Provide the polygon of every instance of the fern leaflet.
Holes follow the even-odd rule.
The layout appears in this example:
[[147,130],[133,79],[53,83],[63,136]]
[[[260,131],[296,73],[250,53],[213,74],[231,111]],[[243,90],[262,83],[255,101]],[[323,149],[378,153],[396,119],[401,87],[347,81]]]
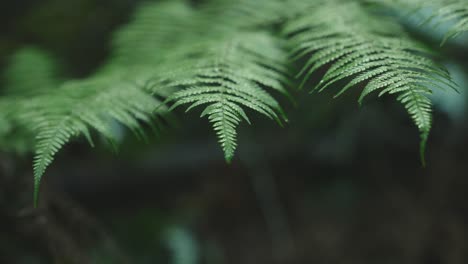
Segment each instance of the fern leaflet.
[[285,119],[282,109],[276,100],[263,89],[269,88],[287,95],[284,85],[287,81],[285,68],[282,63],[286,58],[284,53],[277,45],[274,38],[267,34],[257,33],[243,33],[238,35],[203,43],[197,48],[198,54],[195,58],[188,60],[188,69],[183,77],[169,83],[169,86],[177,86],[183,89],[171,96],[170,100],[175,102],[172,108],[185,104],[189,104],[187,111],[198,106],[207,105],[201,116],[207,116],[210,122],[212,123],[224,152],[227,161],[231,160],[237,145],[236,140],[236,128],[242,120],[250,122],[243,108],[249,108],[281,123],[281,119]]
[[289,38],[292,48],[292,55],[294,59],[303,58],[307,61],[299,75],[303,77],[303,86],[311,75],[324,66],[330,65],[320,82],[313,90],[322,91],[340,81],[349,79],[348,83],[335,95],[340,95],[352,87],[360,84],[364,85],[359,102],[372,92],[379,91],[379,96],[386,94],[398,94],[397,100],[403,104],[417,126],[421,134],[421,158],[424,165],[424,154],[426,143],[432,122],[431,109],[431,102],[428,96],[434,88],[441,89],[447,85],[455,89],[456,85],[450,78],[449,74],[425,56],[429,52],[416,42],[409,39],[398,25],[384,18],[377,18],[370,14],[362,5],[355,1],[325,1],[285,25],[285,33]]

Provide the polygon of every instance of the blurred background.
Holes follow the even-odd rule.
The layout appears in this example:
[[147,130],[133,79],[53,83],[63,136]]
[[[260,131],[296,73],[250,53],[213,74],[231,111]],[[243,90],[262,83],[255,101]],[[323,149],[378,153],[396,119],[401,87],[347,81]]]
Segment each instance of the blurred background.
[[[405,110],[391,98],[372,99],[360,108],[356,102],[357,92],[335,99],[326,93],[307,96],[307,91],[296,92],[297,104],[286,103],[290,122],[284,128],[260,118],[251,126],[241,126],[238,155],[231,165],[226,163],[208,122],[198,118],[198,113],[177,115],[175,123],[160,135],[145,143],[126,136],[118,154],[114,154],[104,147],[90,148],[86,142],[78,141],[66,147],[59,155],[44,179],[43,192],[48,203],[37,211],[31,209],[32,185],[31,155],[1,152],[0,160],[0,263],[142,263],[200,264],[341,263],[455,264],[468,262],[468,110],[466,106],[468,79],[468,40],[462,37],[443,46],[441,60],[461,86],[460,95],[452,92],[434,94],[434,127],[428,143],[427,168],[422,168],[419,158],[419,135]],[[0,5],[0,71],[3,77],[0,87],[2,94],[7,88],[6,81],[12,61],[19,56],[45,57],[54,64],[32,65],[24,78],[43,67],[56,67],[60,78],[85,78],[104,63],[108,55],[112,33],[131,19],[132,10],[142,1],[134,0],[14,0],[1,0]],[[408,19],[407,24],[413,34],[438,48],[441,32],[424,28],[416,30],[415,23]]]

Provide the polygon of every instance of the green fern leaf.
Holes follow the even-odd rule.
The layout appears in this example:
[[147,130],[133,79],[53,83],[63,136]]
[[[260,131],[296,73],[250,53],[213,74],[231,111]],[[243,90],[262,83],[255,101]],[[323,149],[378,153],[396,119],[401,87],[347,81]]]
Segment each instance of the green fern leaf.
[[213,126],[227,161],[231,160],[237,147],[236,136],[236,129],[242,120],[249,120],[244,109],[248,108],[280,122],[284,115],[278,103],[264,88],[271,89],[288,96],[284,86],[288,83],[286,62],[288,57],[278,45],[278,40],[263,32],[246,33],[244,22],[233,14],[233,3],[228,2],[202,5],[197,11],[181,1],[158,4],[148,4],[138,11],[134,21],[117,34],[115,43],[116,49],[114,60],[120,65],[140,63],[148,73],[147,78],[151,83],[148,87],[148,91],[179,91],[172,94],[167,101],[173,101],[172,109],[182,105],[188,105],[187,111],[199,106],[206,105],[202,117],[206,116]]
[[187,111],[202,105],[206,106],[201,116],[207,116],[213,126],[228,162],[232,160],[237,144],[236,140],[237,134],[236,129],[242,120],[250,122],[245,112],[244,108],[253,110],[279,122],[285,117],[279,103],[263,88],[269,88],[287,94],[284,86],[287,81],[287,70],[284,66],[285,54],[278,46],[275,39],[266,33],[236,33],[238,34],[206,42],[202,41],[196,49],[197,56],[184,62],[186,64],[191,65],[184,75],[176,80],[169,82],[168,86],[176,86],[183,90],[173,94],[169,100],[174,102],[173,108],[187,104],[189,105]]
[[423,155],[432,122],[431,109],[431,102],[428,96],[432,93],[432,89],[437,89],[448,86],[456,89],[456,85],[446,71],[427,58],[428,51],[417,43],[406,36],[404,32],[397,24],[382,17],[377,18],[372,15],[357,1],[324,1],[319,5],[286,24],[285,33],[289,38],[292,48],[292,58],[305,58],[307,62],[300,74],[303,78],[303,86],[312,74],[321,68],[330,65],[320,82],[313,90],[323,91],[331,86],[336,86],[338,81],[349,80],[347,84],[338,92],[337,97],[352,87],[359,85],[365,85],[359,100],[361,102],[369,94],[376,91],[380,91],[379,96],[386,94],[398,94],[397,100],[403,104],[421,133],[421,157],[424,165]]
[[131,83],[125,82],[116,78],[107,77],[103,79],[96,78],[83,81],[68,82],[54,92],[46,95],[17,101],[17,118],[23,121],[23,125],[37,133],[36,154],[34,160],[34,172],[35,184],[34,199],[37,204],[40,182],[45,171],[52,162],[57,152],[73,138],[83,134],[93,146],[90,129],[97,131],[107,139],[115,141],[115,132],[112,127],[114,120],[127,127],[138,136],[143,136],[142,123],[150,123],[156,108],[161,113],[166,110],[160,107],[161,102]]

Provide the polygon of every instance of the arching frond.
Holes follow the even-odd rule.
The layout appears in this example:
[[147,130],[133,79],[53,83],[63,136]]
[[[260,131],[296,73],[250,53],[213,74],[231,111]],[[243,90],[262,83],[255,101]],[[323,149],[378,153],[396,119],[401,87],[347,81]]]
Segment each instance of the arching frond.
[[285,117],[278,102],[263,88],[273,89],[287,95],[284,85],[287,81],[286,76],[287,69],[283,66],[286,59],[284,52],[279,48],[273,37],[263,33],[244,33],[211,40],[207,42],[203,41],[194,50],[194,57],[185,61],[185,72],[182,77],[169,82],[168,86],[176,86],[183,89],[171,96],[170,100],[175,102],[173,108],[186,104],[190,105],[187,111],[195,107],[205,105],[206,107],[201,116],[207,116],[212,124],[224,151],[226,160],[231,161],[237,145],[236,140],[236,128],[242,120],[250,122],[244,109],[253,110],[279,122]]
[[148,75],[151,80],[150,89],[179,90],[168,99],[174,103],[173,108],[190,103],[189,109],[203,105],[207,105],[201,116],[207,116],[213,126],[225,155],[226,160],[231,161],[236,147],[236,129],[241,120],[248,120],[245,109],[251,109],[279,122],[282,113],[279,104],[264,88],[271,88],[287,95],[283,86],[287,81],[285,74],[287,58],[279,46],[279,41],[266,32],[256,32],[250,33],[240,29],[246,25],[231,11],[238,6],[228,2],[201,6],[196,10],[178,1],[174,3],[164,3],[165,9],[161,9],[159,4],[146,6],[136,16],[133,23],[124,28],[117,36],[116,61],[134,61],[151,68],[152,73]]
[[285,32],[292,46],[292,53],[294,58],[305,58],[307,62],[299,75],[304,76],[303,85],[313,73],[327,65],[330,65],[319,84],[313,90],[322,91],[333,85],[336,86],[338,81],[348,80],[347,84],[338,92],[337,96],[358,85],[364,85],[359,102],[371,93],[378,91],[380,96],[386,94],[398,94],[397,100],[403,103],[421,133],[421,155],[422,159],[432,121],[431,112],[431,102],[427,95],[432,94],[432,89],[441,89],[447,85],[455,88],[456,85],[452,82],[448,73],[426,57],[427,51],[418,43],[408,38],[398,24],[381,17],[377,18],[369,14],[358,1],[325,1],[288,23],[285,28]]
[[[151,90],[146,89],[149,81],[155,74],[165,49],[169,49],[176,40],[170,36],[181,36],[185,34],[175,34],[176,27],[181,30],[186,28],[174,26],[173,30],[159,26],[161,21],[185,21],[189,24],[191,9],[181,1],[172,1],[171,3],[149,4],[140,9],[134,22],[119,32],[113,43],[114,51],[109,62],[95,74],[83,80],[64,82],[54,76],[55,68],[48,56],[36,50],[26,50],[15,56],[8,74],[10,78],[7,89],[11,95],[1,99],[0,104],[1,111],[0,121],[11,126],[16,125],[36,136],[34,167],[35,189],[34,195],[36,203],[41,178],[59,150],[74,137],[85,136],[92,145],[91,135],[93,130],[110,140],[114,138],[116,133],[114,123],[116,121],[132,130],[138,136],[143,137],[142,123],[153,123],[156,116],[167,111],[158,98],[164,99],[169,93],[161,87],[151,87]],[[147,34],[144,27],[149,25],[150,32],[156,35]],[[36,93],[35,90],[44,90],[48,93]],[[21,75],[25,79],[15,78]]]
[[34,162],[35,192],[35,202],[37,197],[40,181],[46,169],[53,160],[56,153],[74,137],[84,135],[93,146],[91,130],[95,130],[108,139],[114,140],[116,133],[112,125],[114,120],[134,131],[136,135],[145,136],[141,129],[143,123],[151,123],[153,114],[156,109],[164,110],[159,107],[161,103],[133,84],[122,81],[114,80],[110,82],[108,76],[104,79],[96,79],[85,81],[68,82],[55,92],[29,99],[19,100],[16,115],[30,130],[35,131],[37,136],[36,151]]

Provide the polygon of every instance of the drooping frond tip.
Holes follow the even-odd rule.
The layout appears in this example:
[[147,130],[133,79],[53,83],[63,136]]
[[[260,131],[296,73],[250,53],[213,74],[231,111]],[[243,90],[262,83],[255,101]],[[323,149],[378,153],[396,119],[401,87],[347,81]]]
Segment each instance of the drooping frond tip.
[[358,1],[327,1],[287,24],[285,28],[285,34],[289,37],[292,48],[292,56],[296,59],[303,58],[307,61],[300,74],[304,79],[303,84],[319,69],[329,65],[320,82],[313,90],[322,91],[332,86],[336,86],[340,80],[348,83],[342,87],[337,96],[342,94],[353,87],[360,85],[364,86],[359,99],[360,104],[369,94],[379,91],[379,96],[386,94],[398,95],[397,100],[403,104],[421,133],[421,162],[425,164],[424,154],[428,137],[432,122],[432,103],[429,97],[433,89],[443,89],[450,87],[456,90],[456,85],[445,70],[428,58],[426,49],[420,44],[407,37],[398,24],[385,18],[375,16],[370,13]]
[[[39,97],[24,103],[25,109],[35,109],[35,111],[28,111],[21,117],[25,120],[32,120],[31,128],[38,132],[34,165],[34,200],[37,205],[40,182],[47,168],[52,162],[57,152],[72,138],[83,135],[92,146],[91,129],[98,132],[105,138],[115,141],[116,134],[114,122],[118,122],[132,131],[138,136],[144,134],[141,123],[148,123],[152,122],[151,116],[155,114],[154,110],[160,106],[160,102],[137,87],[124,83],[118,84],[117,80],[95,79],[96,80],[80,81],[66,85],[53,94],[47,94],[47,102],[45,97]],[[161,109],[159,114],[165,110]]]
[[287,94],[284,88],[285,76],[285,69],[281,60],[286,59],[285,54],[278,48],[274,38],[267,34],[259,33],[238,33],[226,38],[216,39],[211,42],[205,42],[197,48],[199,56],[185,62],[193,65],[192,70],[183,78],[172,81],[169,85],[181,87],[181,91],[175,93],[169,99],[174,102],[173,108],[183,105],[188,104],[187,112],[197,106],[206,105],[200,117],[207,117],[214,129],[224,153],[225,158],[229,163],[232,159],[237,145],[237,127],[241,121],[250,122],[244,109],[250,109],[278,122],[284,119],[284,114],[278,103],[263,87],[279,91],[280,93]]

